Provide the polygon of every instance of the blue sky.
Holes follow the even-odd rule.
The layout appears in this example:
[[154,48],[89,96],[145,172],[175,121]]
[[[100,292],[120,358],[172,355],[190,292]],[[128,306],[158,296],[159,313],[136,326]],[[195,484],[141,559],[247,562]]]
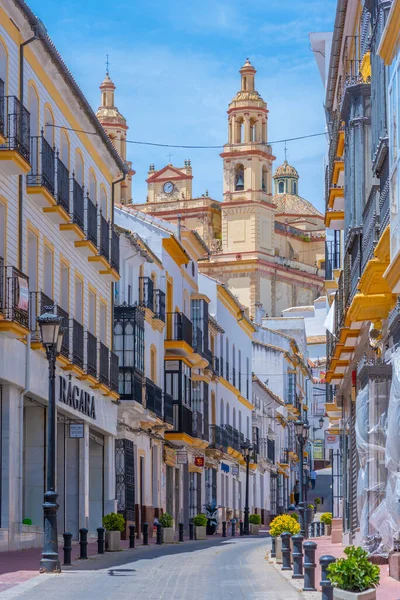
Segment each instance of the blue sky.
[[[240,87],[239,69],[248,56],[257,70],[256,87],[269,106],[268,137],[271,141],[324,131],[323,88],[308,38],[309,31],[332,31],[336,0],[206,0],[189,2],[182,0],[154,0],[150,3],[144,0],[68,0],[56,3],[52,0],[28,0],[32,9],[44,22],[52,39],[93,107],[97,108],[100,98],[99,85],[104,77],[106,53],[110,60],[110,75],[116,85],[116,104],[129,122],[128,139],[174,144],[201,145],[224,144],[227,139],[227,105]],[[323,159],[326,142],[323,137],[288,143],[288,159],[300,173],[299,193],[323,210]],[[217,150],[194,150],[172,149],[172,163],[180,167],[185,159],[191,159],[194,177],[193,193],[200,196],[207,188],[212,197],[222,200],[222,161]],[[155,163],[157,170],[169,162],[168,149],[128,145],[128,158],[136,171],[133,183],[133,202],[144,202],[146,197],[146,180],[149,163]],[[284,160],[284,144],[274,144],[273,150],[276,157],[275,168]]]

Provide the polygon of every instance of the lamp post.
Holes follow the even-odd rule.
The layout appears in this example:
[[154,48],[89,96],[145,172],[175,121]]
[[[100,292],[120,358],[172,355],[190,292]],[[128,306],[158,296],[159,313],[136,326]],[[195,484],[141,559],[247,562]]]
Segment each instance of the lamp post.
[[304,446],[308,438],[309,432],[309,424],[300,420],[296,420],[294,425],[298,442],[300,449],[300,453],[299,460],[300,458],[299,479],[299,495],[300,517],[301,535],[306,536],[307,527],[305,521],[305,511],[306,507],[304,505],[304,470],[303,466],[304,460]]
[[251,454],[252,447],[249,443],[245,443],[241,448],[242,450],[242,454],[246,464],[246,484],[245,495],[244,518],[244,526],[243,531],[244,535],[249,535],[250,531],[249,530],[249,466]]
[[46,356],[49,364],[49,384],[47,426],[47,453],[46,476],[46,490],[44,496],[44,541],[40,567],[40,573],[52,573],[61,571],[58,549],[57,520],[57,512],[58,508],[56,488],[56,414],[55,391],[55,369],[57,356],[61,349],[63,330],[60,326],[62,318],[50,312],[51,307],[45,307],[46,313],[37,318],[41,334],[41,340],[46,352]]

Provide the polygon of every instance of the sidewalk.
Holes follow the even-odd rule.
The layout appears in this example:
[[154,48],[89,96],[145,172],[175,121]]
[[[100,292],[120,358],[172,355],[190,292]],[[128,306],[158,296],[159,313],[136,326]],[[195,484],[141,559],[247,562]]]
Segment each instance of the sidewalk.
[[[303,595],[309,600],[320,600],[321,596],[321,589],[320,585],[321,575],[321,570],[319,560],[321,556],[328,554],[340,558],[345,556],[344,551],[345,546],[341,544],[332,544],[330,538],[331,537],[323,536],[322,537],[309,539],[317,543],[316,558],[316,577],[315,577],[317,592],[308,592]],[[380,583],[377,589],[377,600],[400,600],[400,582],[389,577],[389,569],[388,565],[380,565],[381,576]],[[292,580],[292,571],[281,571],[281,565],[278,565],[275,560],[270,558],[270,561],[276,569],[280,571],[282,576],[291,581],[293,586],[297,589],[301,589],[303,584],[303,580]]]
[[[0,598],[2,593],[39,575],[39,568],[42,548],[33,548],[19,551],[0,552]],[[80,548],[78,543],[74,542],[72,546],[71,560],[73,566],[86,564],[86,561],[79,560]],[[87,550],[88,557],[92,560],[99,556],[97,553],[97,540],[90,539],[88,543]],[[63,571],[72,567],[63,567],[63,545],[59,544],[59,555]],[[129,550],[129,540],[121,540],[121,550]],[[146,548],[143,544],[141,539],[135,538],[135,548]],[[149,541],[149,546],[156,546],[156,536],[154,535]],[[219,539],[222,535],[216,534],[213,536],[209,536],[208,539]],[[108,556],[115,555],[121,556],[119,553],[107,553]],[[189,541],[189,537],[184,535],[184,542]],[[175,536],[175,543],[178,543],[178,533]],[[173,544],[166,544],[165,547],[169,547]],[[132,548],[131,552],[136,552]]]

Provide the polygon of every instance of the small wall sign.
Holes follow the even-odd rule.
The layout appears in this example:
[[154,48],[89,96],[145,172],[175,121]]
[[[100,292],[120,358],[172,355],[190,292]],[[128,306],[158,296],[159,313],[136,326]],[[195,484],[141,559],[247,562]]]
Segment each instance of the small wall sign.
[[229,473],[230,469],[229,465],[225,464],[226,463],[221,463],[221,470],[225,473]]
[[69,428],[69,437],[72,438],[84,438],[84,424],[82,423],[70,423]]
[[187,450],[177,450],[176,455],[176,460],[177,464],[187,464],[188,460]]
[[194,459],[194,464],[199,467],[204,467],[205,461],[204,457],[202,456],[196,456]]

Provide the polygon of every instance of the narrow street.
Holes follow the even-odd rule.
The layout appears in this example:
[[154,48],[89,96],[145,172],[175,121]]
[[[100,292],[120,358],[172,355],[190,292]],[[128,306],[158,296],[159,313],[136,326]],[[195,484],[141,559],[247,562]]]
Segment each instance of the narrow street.
[[1,594],[0,598],[13,598],[35,600],[83,598],[94,598],[98,600],[105,600],[110,598],[144,600],[164,599],[169,600],[270,600],[290,600],[301,599],[301,595],[269,564],[265,557],[270,544],[268,538],[224,540],[186,543],[182,545],[156,547],[133,551],[127,561],[127,552],[120,556],[108,554],[103,558],[87,562],[57,576],[42,576],[39,585],[36,578],[30,581],[31,587],[21,594],[15,590]]

